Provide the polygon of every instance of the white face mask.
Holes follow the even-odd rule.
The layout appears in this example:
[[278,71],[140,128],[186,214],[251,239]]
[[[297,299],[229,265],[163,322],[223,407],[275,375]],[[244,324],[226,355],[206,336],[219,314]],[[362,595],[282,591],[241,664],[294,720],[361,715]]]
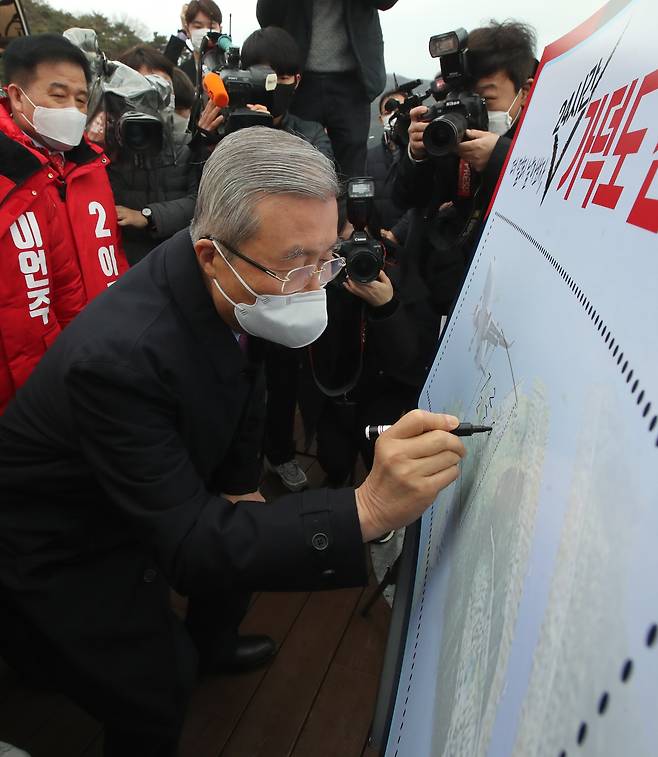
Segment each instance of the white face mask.
[[218,245],[213,241],[214,246],[240,282],[256,299],[254,304],[236,303],[228,297],[215,278],[212,282],[225,299],[234,306],[234,315],[241,328],[249,334],[292,348],[300,348],[312,343],[324,332],[328,322],[325,289],[321,289],[285,295],[263,295],[255,293],[228,261]]
[[488,116],[489,122],[488,131],[501,136],[507,133],[520,114],[521,110],[520,108],[516,117],[512,120],[510,112],[519,96],[522,93],[520,89],[507,111],[488,111]]
[[212,31],[209,29],[193,29],[190,33],[190,38],[194,52],[200,52],[202,41],[209,31]]
[[86,115],[82,113],[75,107],[55,108],[36,106],[25,92],[21,89],[28,101],[34,106],[33,122],[23,115],[28,124],[32,126],[41,141],[53,150],[60,151],[67,151],[79,145],[82,139],[86,123]]

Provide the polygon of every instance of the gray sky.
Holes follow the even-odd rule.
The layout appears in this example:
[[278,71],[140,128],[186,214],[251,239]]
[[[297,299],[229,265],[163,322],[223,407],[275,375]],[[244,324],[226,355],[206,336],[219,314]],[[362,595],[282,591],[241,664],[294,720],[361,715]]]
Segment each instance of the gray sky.
[[[541,57],[544,46],[562,36],[591,15],[604,4],[603,0],[528,0],[497,0],[493,2],[454,0],[400,0],[393,9],[380,13],[385,43],[387,70],[411,77],[431,78],[438,68],[437,61],[430,58],[427,48],[428,37],[462,26],[468,30],[484,24],[491,18],[498,20],[512,18],[530,23],[536,28],[538,36],[538,52],[537,57]],[[157,31],[166,35],[178,29],[181,3],[176,0],[111,0],[50,0],[51,5],[73,12],[84,10],[99,12],[123,19],[138,22],[146,33]],[[255,12],[256,0],[217,0],[225,19],[224,30],[228,32],[228,14],[233,13],[233,38],[239,45],[257,26]]]

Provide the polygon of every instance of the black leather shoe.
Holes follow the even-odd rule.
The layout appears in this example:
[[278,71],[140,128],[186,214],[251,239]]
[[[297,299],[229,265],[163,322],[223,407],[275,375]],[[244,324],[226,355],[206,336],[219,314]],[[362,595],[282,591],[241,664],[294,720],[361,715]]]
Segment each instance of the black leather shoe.
[[255,669],[267,663],[275,654],[277,650],[274,640],[266,635],[244,635],[238,637],[237,642],[232,648],[221,651],[209,666],[204,666],[207,672],[226,672],[239,673]]

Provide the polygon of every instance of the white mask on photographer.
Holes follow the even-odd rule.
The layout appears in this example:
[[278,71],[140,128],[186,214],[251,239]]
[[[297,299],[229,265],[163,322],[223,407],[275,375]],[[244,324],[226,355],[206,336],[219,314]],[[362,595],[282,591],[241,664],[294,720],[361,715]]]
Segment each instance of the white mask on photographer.
[[507,111],[488,111],[488,118],[489,120],[488,131],[501,136],[507,133],[517,119],[521,112],[521,108],[514,119],[511,118],[510,112],[521,93],[520,89]]
[[194,52],[200,52],[202,42],[210,30],[211,29],[193,29],[190,33],[190,38]]
[[257,299],[253,304],[235,303],[224,291],[215,277],[212,282],[225,299],[233,305],[235,318],[242,329],[251,335],[292,348],[304,347],[315,341],[325,331],[328,321],[325,288],[284,295],[256,294],[233,267],[217,244],[213,241],[214,246],[243,287]]
[[84,133],[87,117],[75,107],[56,108],[36,106],[21,87],[21,91],[34,108],[32,122],[22,113],[23,117],[32,127],[40,140],[47,146],[56,151],[67,151],[79,145]]

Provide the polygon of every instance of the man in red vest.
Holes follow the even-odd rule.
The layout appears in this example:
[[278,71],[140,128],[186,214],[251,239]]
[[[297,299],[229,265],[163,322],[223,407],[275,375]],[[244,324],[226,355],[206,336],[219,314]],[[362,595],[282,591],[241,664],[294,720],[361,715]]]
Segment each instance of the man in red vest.
[[117,280],[128,267],[120,244],[114,200],[106,172],[108,158],[84,136],[90,68],[83,52],[59,35],[46,34],[19,38],[12,42],[3,55],[7,97],[0,101],[0,309],[0,412],[22,384],[55,337],[86,303]]

